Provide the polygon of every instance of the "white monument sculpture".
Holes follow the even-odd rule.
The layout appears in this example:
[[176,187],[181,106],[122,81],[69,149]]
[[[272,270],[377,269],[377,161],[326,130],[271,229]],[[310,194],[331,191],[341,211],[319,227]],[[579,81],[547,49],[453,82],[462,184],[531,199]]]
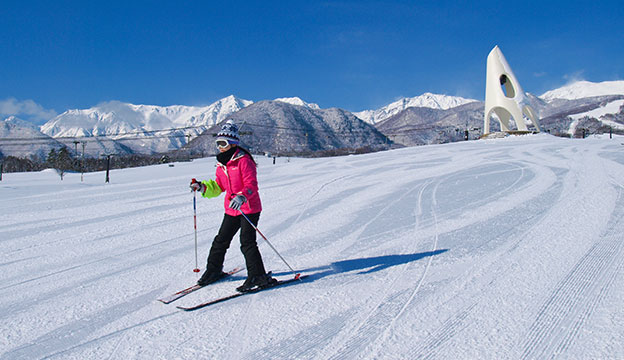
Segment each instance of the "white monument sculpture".
[[483,134],[486,135],[490,133],[490,119],[494,113],[498,119],[500,126],[502,132],[513,132],[510,128],[510,120],[512,117],[516,124],[518,132],[528,132],[527,123],[525,117],[529,119],[538,132],[540,131],[538,119],[535,110],[528,103],[525,94],[498,46],[495,46],[489,54],[487,60],[486,90]]

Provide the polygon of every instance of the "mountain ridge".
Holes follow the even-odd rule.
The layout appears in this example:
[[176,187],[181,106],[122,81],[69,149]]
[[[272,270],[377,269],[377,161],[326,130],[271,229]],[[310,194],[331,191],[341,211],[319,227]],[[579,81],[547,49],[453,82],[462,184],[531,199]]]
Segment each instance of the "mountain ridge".
[[[105,102],[91,108],[67,110],[41,126],[41,132],[33,132],[33,127],[26,122],[5,119],[13,134],[22,134],[23,138],[52,136],[73,149],[74,136],[90,142],[86,149],[87,155],[98,156],[103,153],[134,154],[152,154],[180,150],[191,140],[203,134],[218,131],[218,124],[230,116],[243,124],[253,124],[257,116],[266,120],[275,117],[273,126],[282,127],[281,133],[274,132],[274,137],[289,138],[286,143],[291,150],[296,150],[299,143],[302,151],[332,150],[338,144],[351,148],[365,147],[371,144],[379,145],[374,135],[372,143],[363,138],[360,144],[344,141],[338,142],[318,141],[316,145],[309,143],[310,138],[322,138],[330,129],[334,138],[344,137],[343,130],[310,126],[304,123],[278,124],[291,115],[319,125],[319,121],[333,121],[336,117],[351,123],[351,127],[360,127],[359,120],[372,125],[399,145],[409,146],[461,140],[465,138],[465,130],[469,131],[469,138],[476,138],[483,121],[483,102],[454,96],[425,93],[417,97],[400,99],[379,109],[353,113],[342,109],[329,111],[295,96],[266,101],[273,104],[274,116],[267,112],[238,112],[256,103],[231,95],[207,106],[173,105],[169,106],[137,105],[115,101]],[[543,131],[566,136],[579,136],[587,132],[624,132],[624,81],[613,81],[598,83],[580,81],[546,92],[541,97],[526,92],[527,99],[539,113]],[[264,146],[257,141],[252,141],[257,149],[265,148],[270,152],[277,153],[285,151],[276,147],[276,140],[263,136]],[[0,153],[11,155],[11,147],[0,141]],[[306,133],[293,138],[292,126],[300,129],[309,128]],[[33,145],[33,151],[41,155],[43,147]],[[28,150],[23,146],[18,153],[22,157]],[[31,130],[15,130],[21,126],[29,127]],[[497,126],[496,121],[492,121],[493,131]]]
[[444,110],[448,109],[468,103],[479,101],[472,99],[467,99],[462,97],[430,93],[427,92],[419,96],[408,98],[402,98],[378,109],[374,110],[366,110],[354,113],[357,117],[371,124],[376,124],[389,118],[410,107],[421,107]]
[[[373,126],[363,121],[348,111],[338,108],[320,109],[292,104],[281,101],[264,100],[255,103],[233,114],[229,117],[240,125],[241,139],[244,145],[256,153],[286,154],[309,153],[324,151],[336,151],[340,149],[355,149],[363,147],[368,147],[379,149],[386,147],[389,142],[387,138]],[[205,131],[202,135],[191,141],[185,149],[190,149],[193,153],[203,152],[207,149],[214,149],[214,136],[221,126],[218,124]]]
[[605,81],[596,83],[584,80],[580,80],[546,92],[539,97],[547,101],[551,101],[556,99],[575,100],[582,98],[612,95],[624,95],[624,81],[620,80],[612,81]]

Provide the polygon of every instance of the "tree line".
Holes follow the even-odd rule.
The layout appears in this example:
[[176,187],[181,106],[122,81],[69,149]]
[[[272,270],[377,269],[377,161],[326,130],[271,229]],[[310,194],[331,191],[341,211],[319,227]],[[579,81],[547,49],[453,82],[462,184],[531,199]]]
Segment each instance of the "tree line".
[[94,172],[106,170],[109,164],[111,169],[116,169],[145,166],[174,161],[181,161],[188,160],[188,154],[184,158],[180,158],[183,154],[176,153],[147,155],[137,154],[118,156],[111,156],[111,161],[107,165],[107,156],[97,158],[76,156],[66,146],[59,149],[52,149],[44,160],[37,157],[23,158],[12,156],[3,157],[0,152],[0,163],[2,163],[2,171],[6,173],[15,172],[26,172],[39,171],[50,168],[55,169],[61,174],[68,172]]
[[[8,173],[15,172],[32,172],[51,168],[56,169],[62,178],[64,173],[71,172],[94,172],[106,170],[108,165],[112,169],[116,169],[146,166],[172,162],[189,161],[193,158],[198,158],[208,156],[203,152],[196,152],[191,149],[184,149],[166,153],[146,155],[142,154],[135,154],[113,155],[109,164],[106,156],[98,157],[85,157],[77,156],[67,146],[59,149],[52,149],[44,160],[35,156],[28,158],[21,158],[13,156],[4,156],[0,152],[0,164],[2,164],[2,172]],[[309,157],[307,158],[341,156],[353,154],[360,154],[379,151],[383,148],[365,146],[360,147],[300,152],[283,152],[274,155],[281,157],[288,156]]]

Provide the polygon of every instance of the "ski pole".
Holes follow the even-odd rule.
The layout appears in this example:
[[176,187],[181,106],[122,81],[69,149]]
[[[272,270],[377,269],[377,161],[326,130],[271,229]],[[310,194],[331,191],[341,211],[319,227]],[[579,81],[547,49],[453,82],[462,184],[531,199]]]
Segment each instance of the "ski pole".
[[192,271],[198,273],[201,271],[198,267],[198,252],[197,231],[197,226],[196,205],[196,192],[194,189],[193,194],[193,202],[194,222],[194,229],[195,249],[195,267]]
[[302,275],[301,274],[296,272],[286,261],[277,250],[271,243],[262,233],[251,221],[239,208],[239,211],[242,215],[247,221],[261,236],[273,250],[287,266],[295,275],[295,279],[300,279],[298,278]]

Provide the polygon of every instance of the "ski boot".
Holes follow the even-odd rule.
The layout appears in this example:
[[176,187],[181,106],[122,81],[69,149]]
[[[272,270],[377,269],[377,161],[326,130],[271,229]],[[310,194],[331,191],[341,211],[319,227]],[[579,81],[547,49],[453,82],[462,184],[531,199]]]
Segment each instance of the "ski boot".
[[278,283],[278,280],[274,279],[271,272],[263,275],[253,276],[248,276],[244,283],[235,290],[242,292],[250,292],[259,290],[270,287]]

